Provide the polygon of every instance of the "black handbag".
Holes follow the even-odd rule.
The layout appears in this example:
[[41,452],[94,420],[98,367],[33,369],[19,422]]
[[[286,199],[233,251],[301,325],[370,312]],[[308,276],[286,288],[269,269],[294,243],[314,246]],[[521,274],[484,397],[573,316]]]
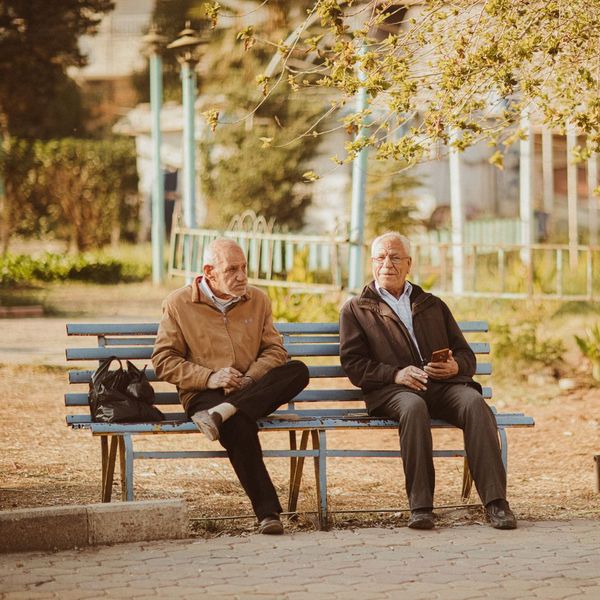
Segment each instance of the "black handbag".
[[[106,423],[127,423],[163,421],[165,417],[162,412],[153,405],[155,397],[153,389],[145,373],[145,367],[141,371],[129,361],[126,362],[127,370],[123,369],[121,362],[118,358],[113,356],[102,361],[92,376],[89,388],[88,400],[92,421]],[[119,363],[119,368],[111,371],[110,366],[116,359]]]

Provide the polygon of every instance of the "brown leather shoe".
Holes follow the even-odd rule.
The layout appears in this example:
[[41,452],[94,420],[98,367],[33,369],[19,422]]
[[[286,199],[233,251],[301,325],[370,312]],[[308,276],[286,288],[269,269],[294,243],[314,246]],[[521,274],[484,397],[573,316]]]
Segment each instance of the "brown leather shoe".
[[435,524],[435,517],[433,513],[430,509],[416,509],[411,511],[410,517],[408,523],[408,528],[419,529],[430,529],[434,528]]
[[507,501],[503,499],[498,499],[486,504],[485,511],[491,526],[498,529],[508,530],[517,528],[517,520]]
[[219,428],[222,423],[222,416],[217,412],[209,413],[206,409],[195,413],[191,418],[192,420],[200,430],[210,441],[218,440],[220,435]]
[[261,520],[258,527],[258,533],[262,534],[271,535],[280,535],[284,533],[284,529],[279,517],[276,513],[272,515],[269,515]]

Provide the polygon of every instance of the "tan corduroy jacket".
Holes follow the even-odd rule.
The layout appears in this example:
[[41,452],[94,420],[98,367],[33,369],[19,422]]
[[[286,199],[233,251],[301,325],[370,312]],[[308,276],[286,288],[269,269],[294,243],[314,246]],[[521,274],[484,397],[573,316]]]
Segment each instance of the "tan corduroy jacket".
[[190,400],[197,392],[207,389],[207,380],[213,372],[225,367],[233,367],[257,381],[270,370],[286,362],[288,357],[280,336],[273,325],[271,306],[268,297],[259,289],[249,286],[246,293],[239,302],[228,308],[224,315],[198,287],[198,277],[194,283],[172,292],[163,303],[163,312],[152,356],[152,362],[159,378],[177,385],[181,402],[185,409]]

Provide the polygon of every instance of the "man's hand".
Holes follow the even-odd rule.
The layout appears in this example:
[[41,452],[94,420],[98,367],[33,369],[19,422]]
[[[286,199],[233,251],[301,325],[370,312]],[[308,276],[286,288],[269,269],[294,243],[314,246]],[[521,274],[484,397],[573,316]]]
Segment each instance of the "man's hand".
[[443,362],[429,362],[424,368],[425,372],[433,379],[440,380],[448,379],[458,374],[459,370],[458,364],[454,359],[452,355],[452,351],[450,351],[447,361]]
[[235,391],[243,389],[254,383],[255,381],[253,378],[245,375],[238,379],[239,386],[237,388],[229,387],[225,387],[224,390],[225,395],[228,395]]
[[394,382],[397,384],[403,385],[418,391],[425,391],[428,378],[428,374],[423,370],[415,366],[408,366],[396,373]]
[[207,387],[210,389],[217,389],[221,388],[234,390],[239,389],[241,385],[240,380],[243,376],[238,370],[232,367],[226,367],[212,373],[209,377],[207,383]]

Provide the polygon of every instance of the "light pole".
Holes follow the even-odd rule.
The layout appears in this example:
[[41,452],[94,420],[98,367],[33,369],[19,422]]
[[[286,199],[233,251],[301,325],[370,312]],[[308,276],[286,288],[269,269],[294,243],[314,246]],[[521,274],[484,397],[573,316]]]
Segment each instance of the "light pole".
[[[190,229],[196,226],[196,211],[195,182],[196,178],[195,149],[195,114],[196,82],[195,68],[198,62],[198,47],[206,42],[206,39],[198,36],[188,21],[184,30],[180,32],[179,37],[168,45],[168,49],[174,49],[177,54],[177,59],[181,66],[182,95],[183,105],[183,219],[185,228]],[[184,262],[186,273],[186,283],[191,283],[192,256],[191,237],[188,235],[184,245]]]
[[[365,209],[365,198],[368,150],[365,146],[357,154],[353,160],[351,216],[349,241],[350,245],[349,268],[349,279],[348,286],[351,291],[359,290],[363,284],[363,266],[364,258],[363,253]],[[365,87],[361,86],[357,92],[356,103],[356,111],[360,113],[368,109],[368,97]],[[359,140],[367,136],[367,129],[362,123],[354,140]],[[359,67],[358,72],[359,81],[363,82],[366,77]],[[366,51],[364,44],[358,51],[359,55],[363,55]]]
[[161,123],[160,116],[162,105],[162,62],[161,51],[167,39],[158,34],[157,28],[154,24],[143,40],[148,50],[149,60],[150,90],[151,124],[152,154],[152,222],[151,229],[152,251],[152,277],[154,285],[161,285],[164,280],[165,207],[164,202],[164,175],[161,163]]

